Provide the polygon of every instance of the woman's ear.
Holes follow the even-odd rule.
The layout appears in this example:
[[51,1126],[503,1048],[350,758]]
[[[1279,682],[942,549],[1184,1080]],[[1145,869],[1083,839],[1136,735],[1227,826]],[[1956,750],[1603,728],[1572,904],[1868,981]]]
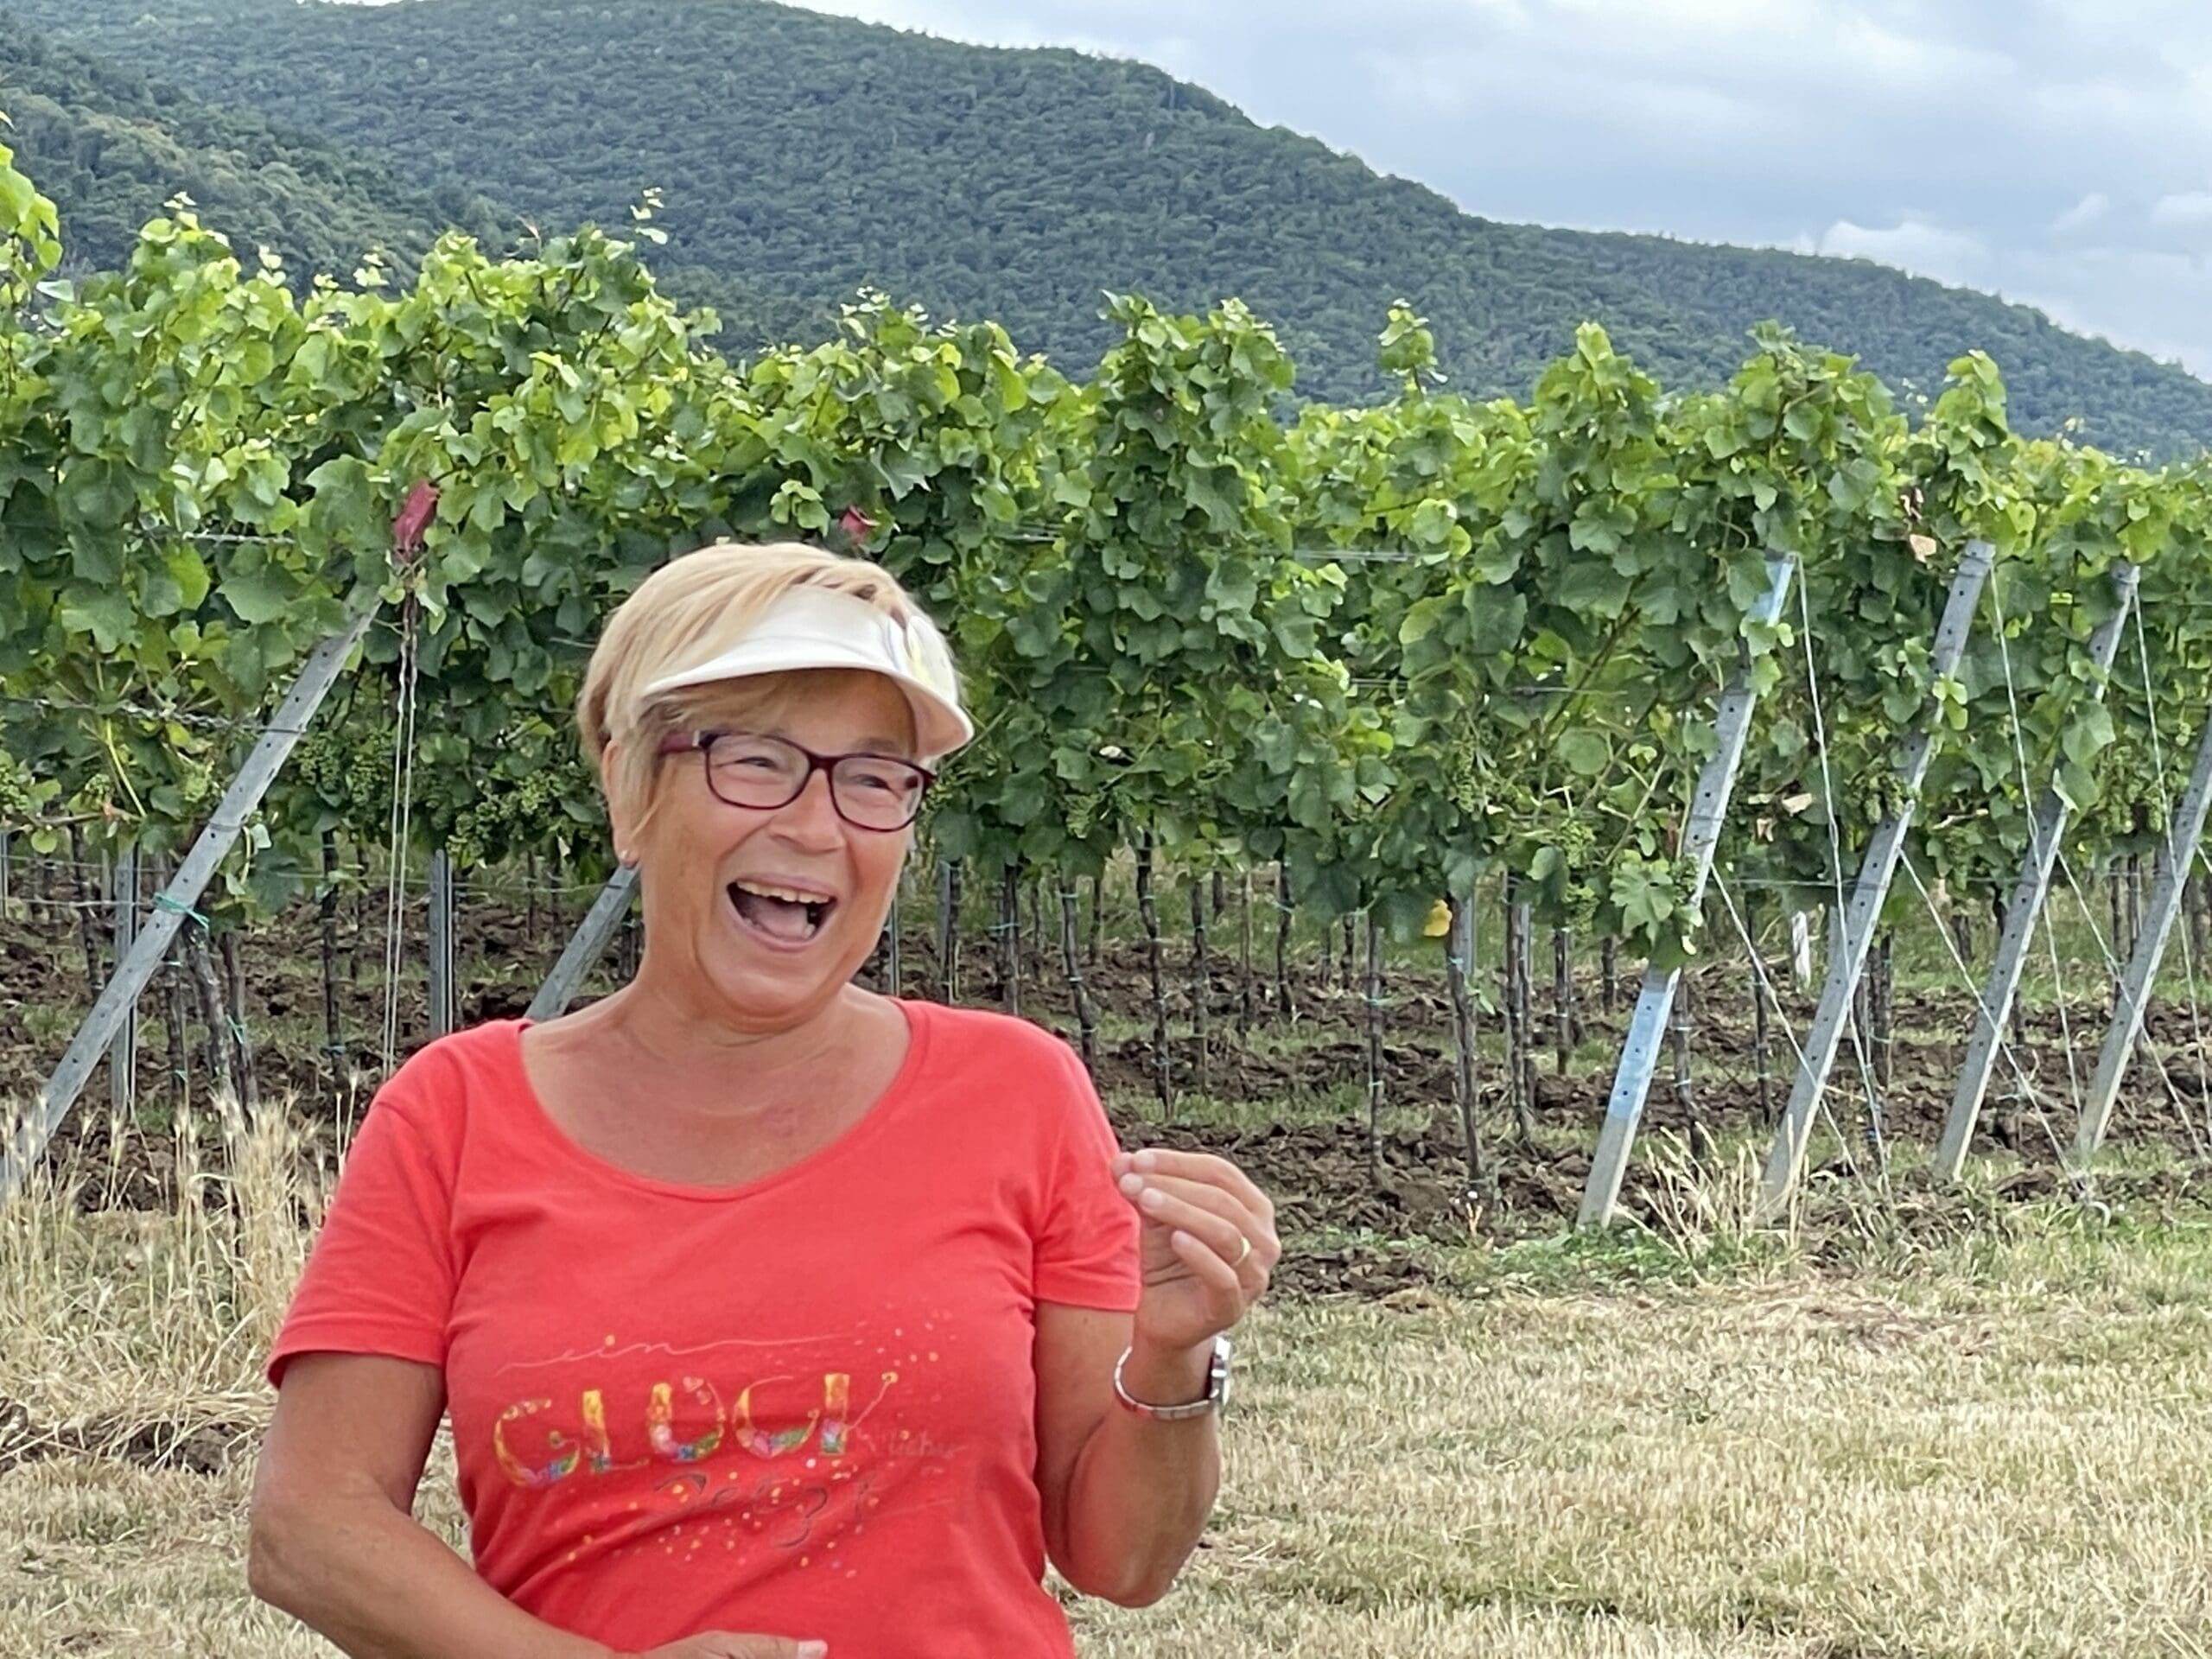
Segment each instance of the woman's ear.
[[621,748],[618,741],[610,738],[599,756],[599,769],[603,798],[607,805],[613,844],[618,861],[625,866],[636,864],[639,855],[634,836],[641,826],[632,819],[631,792],[624,785]]

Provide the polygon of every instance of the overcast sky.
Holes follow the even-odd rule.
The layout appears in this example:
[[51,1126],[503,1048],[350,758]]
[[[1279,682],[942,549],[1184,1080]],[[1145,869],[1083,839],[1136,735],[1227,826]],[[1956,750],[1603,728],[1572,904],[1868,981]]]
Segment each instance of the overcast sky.
[[2040,307],[2062,322],[2212,374],[2212,0],[802,0],[819,9],[989,45],[1068,45],[1150,61],[1225,96],[1262,124],[1287,125],[1445,193],[1470,211],[1493,218],[1864,256]]

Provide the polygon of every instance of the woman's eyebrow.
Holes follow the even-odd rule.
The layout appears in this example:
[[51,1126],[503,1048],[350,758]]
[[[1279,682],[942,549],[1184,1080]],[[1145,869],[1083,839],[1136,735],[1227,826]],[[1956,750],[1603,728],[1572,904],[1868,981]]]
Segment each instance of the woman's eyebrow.
[[[843,752],[851,754],[866,754],[911,760],[912,744],[878,733],[863,737],[855,747]],[[760,734],[772,736],[797,745],[800,741],[786,728],[779,725],[759,729]]]

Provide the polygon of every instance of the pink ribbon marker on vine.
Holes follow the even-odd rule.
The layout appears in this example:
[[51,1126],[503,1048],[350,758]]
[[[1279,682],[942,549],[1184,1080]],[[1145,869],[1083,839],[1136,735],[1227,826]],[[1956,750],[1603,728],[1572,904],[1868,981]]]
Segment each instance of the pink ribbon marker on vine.
[[426,529],[435,513],[439,497],[437,487],[428,480],[418,480],[413,486],[393,524],[394,552],[404,555],[420,551]]

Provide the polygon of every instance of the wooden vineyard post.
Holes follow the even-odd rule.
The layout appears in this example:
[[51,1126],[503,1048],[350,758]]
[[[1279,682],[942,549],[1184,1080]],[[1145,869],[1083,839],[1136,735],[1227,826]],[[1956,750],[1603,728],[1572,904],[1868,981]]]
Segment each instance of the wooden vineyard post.
[[1248,865],[1242,874],[1239,908],[1241,942],[1241,969],[1239,980],[1237,1027],[1240,1041],[1248,1043],[1253,1029],[1255,1015],[1255,993],[1253,981],[1254,928],[1252,909],[1254,893],[1251,872]]
[[2108,1128],[2110,1116],[2134,1045],[2142,1027],[2150,992],[2182,906],[2212,801],[2212,711],[2209,711],[2189,780],[2158,860],[2152,887],[2121,984],[2120,1004],[2101,1046],[2097,1066],[2076,1129],[2071,1160],[2077,1173],[2087,1173]]
[[322,881],[318,904],[322,1005],[326,1055],[334,1076],[342,1067],[346,1053],[342,1039],[337,980],[339,876],[338,855],[334,831],[326,829],[321,838]]
[[1770,999],[1766,965],[1759,942],[1758,912],[1751,898],[1745,898],[1740,919],[1751,969],[1751,995],[1753,1019],[1752,1053],[1759,1121],[1765,1125],[1772,1122]]
[[[1619,1194],[1680,983],[1681,969],[1647,966],[1622,1048],[1577,1223],[1583,1229],[1607,1226],[1616,1218]],[[1681,855],[1690,869],[1682,904],[1692,915],[1700,910],[1748,734],[1756,696],[1747,661],[1738,667],[1724,690],[1716,715],[1716,747],[1700,774],[1681,840]],[[1769,588],[1753,614],[1769,627],[1777,624],[1795,569],[1794,561],[1779,558],[1769,561]]]
[[900,924],[902,903],[907,881],[907,866],[902,862],[894,888],[892,903],[887,918],[884,941],[888,994],[894,999],[902,997],[904,982]]
[[[1802,1168],[1813,1119],[1834,1060],[1879,913],[1896,870],[1933,749],[1934,732],[1922,729],[1907,736],[1901,748],[1897,769],[1903,800],[1897,811],[1877,826],[1866,850],[1847,906],[1835,918],[1823,989],[1763,1176],[1758,1211],[1763,1219],[1775,1219],[1787,1205]],[[1930,676],[1947,678],[1955,671],[1971,630],[1980,594],[1993,563],[1994,550],[1986,542],[1971,542],[1954,578],[1930,653]]]
[[1531,925],[1530,906],[1518,898],[1518,878],[1508,874],[1503,892],[1505,908],[1503,1010],[1506,1032],[1506,1058],[1510,1098],[1515,1116],[1516,1129],[1523,1142],[1532,1141],[1535,1135],[1534,1067],[1529,1051],[1529,937]]
[[1382,1033],[1383,986],[1381,956],[1381,918],[1371,906],[1365,912],[1366,957],[1363,1001],[1366,1044],[1367,1120],[1370,1180],[1379,1185],[1384,1173],[1380,1112],[1386,1090]]
[[1194,1052],[1193,1082],[1196,1091],[1205,1096],[1211,1089],[1209,1055],[1209,1005],[1211,999],[1211,968],[1205,886],[1194,874],[1189,879],[1189,897],[1192,937],[1192,952],[1190,964],[1191,982],[1191,1019]]
[[960,939],[959,926],[963,885],[963,865],[959,860],[940,860],[938,863],[938,918],[940,999],[948,1004],[957,1003],[960,961]]
[[1136,858],[1135,878],[1138,907],[1146,938],[1153,1012],[1153,1059],[1155,1096],[1164,1112],[1173,1116],[1173,1096],[1168,1043],[1167,1007],[1163,974],[1162,944],[1154,891],[1154,839],[1149,830],[1141,834]]
[[[124,1011],[108,1050],[111,1122],[119,1127],[127,1124],[134,1113],[137,1035],[136,1000]],[[138,858],[135,849],[125,847],[115,860],[111,893],[113,927],[114,958],[119,966],[127,957],[137,934],[138,900]]]
[[428,876],[428,998],[430,1033],[434,1039],[452,1033],[457,1023],[454,931],[455,912],[454,874],[450,856],[442,846],[430,855]]
[[108,1049],[187,917],[197,918],[194,906],[289,755],[376,614],[372,606],[316,646],[168,885],[154,901],[154,909],[105,985],[0,1164],[0,1203],[14,1195],[77,1100],[95,1064]]
[[1065,976],[1069,984],[1077,1024],[1079,1051],[1086,1069],[1095,1072],[1096,1063],[1096,1011],[1083,969],[1078,928],[1078,897],[1073,877],[1063,874],[1059,878],[1058,894],[1061,918],[1061,944]]
[[1450,899],[1451,923],[1445,946],[1454,1037],[1453,1094],[1461,1122],[1467,1177],[1466,1194],[1471,1198],[1495,1199],[1480,1139],[1476,1084],[1476,1014],[1472,988],[1475,952],[1475,906],[1471,895]]
[[1576,1044],[1580,1024],[1574,1004],[1571,951],[1571,933],[1565,928],[1554,928],[1552,934],[1553,957],[1553,1019],[1556,1075],[1565,1077],[1571,1068],[1573,1051]]
[[632,866],[620,866],[596,897],[527,1009],[527,1017],[535,1022],[553,1019],[565,1012],[587,976],[603,954],[617,927],[627,916],[638,882],[638,871]]
[[73,823],[69,828],[65,867],[67,877],[67,908],[76,915],[79,944],[86,967],[88,993],[96,993],[101,982],[101,969],[95,912],[101,899],[95,883],[87,880],[88,863],[86,857],[81,829]]
[[[1963,1168],[2037,924],[2042,911],[2071,808],[2056,785],[2047,785],[2035,804],[2030,823],[2030,842],[2007,908],[1996,958],[1976,1007],[1976,1022],[1931,1167],[1936,1179],[1956,1181]],[[2113,571],[2116,608],[2093,636],[2090,650],[2100,677],[2094,700],[2101,702],[2107,676],[2136,598],[2139,574],[2133,566],[2121,565]]]

